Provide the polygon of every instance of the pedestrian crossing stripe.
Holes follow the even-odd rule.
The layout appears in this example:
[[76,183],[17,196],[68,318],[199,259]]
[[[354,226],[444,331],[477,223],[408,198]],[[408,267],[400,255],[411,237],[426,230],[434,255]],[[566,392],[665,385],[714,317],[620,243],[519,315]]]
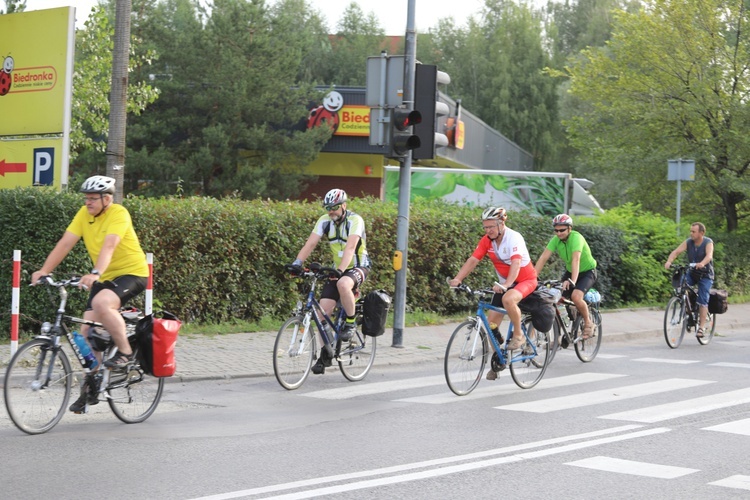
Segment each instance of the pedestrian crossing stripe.
[[750,476],[740,475],[736,475],[717,481],[709,483],[707,484],[737,489],[750,490]]
[[[486,383],[465,396],[457,396],[448,391],[437,394],[426,395],[394,400],[398,402],[406,402],[428,404],[442,404],[455,403],[470,400],[509,395],[522,391],[517,386],[508,384],[503,385]],[[535,391],[557,388],[581,384],[589,384],[600,381],[628,376],[623,374],[593,373],[580,373],[578,374],[559,377],[545,378],[535,387]]]
[[700,471],[695,469],[641,462],[619,459],[602,456],[596,456],[581,460],[565,463],[568,465],[603,471],[640,476],[662,479],[674,479]]
[[733,391],[653,406],[597,417],[602,419],[621,420],[645,423],[652,423],[715,410],[747,403],[750,403],[750,388]]
[[730,422],[710,427],[704,428],[704,430],[708,430],[715,431],[724,432],[748,436],[750,436],[750,419],[738,420],[740,421]]
[[637,362],[647,362],[665,364],[684,364],[682,365],[698,363],[703,362],[700,360],[684,360],[676,359],[654,358],[638,358],[633,360]]
[[750,364],[744,363],[719,362],[717,363],[713,363],[708,365],[711,366],[724,367],[733,368],[750,368]]
[[506,405],[495,407],[496,409],[537,413],[543,413],[607,403],[694,387],[715,383],[710,381],[674,378],[653,382],[594,391],[578,394],[528,402]]

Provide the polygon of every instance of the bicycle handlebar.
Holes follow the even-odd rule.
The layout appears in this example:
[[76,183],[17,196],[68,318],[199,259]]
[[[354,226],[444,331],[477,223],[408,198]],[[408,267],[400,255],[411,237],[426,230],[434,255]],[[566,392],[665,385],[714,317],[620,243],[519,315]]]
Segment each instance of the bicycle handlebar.
[[[73,276],[69,279],[57,281],[55,281],[51,275],[49,275],[40,277],[38,281],[29,286],[41,285],[45,285],[52,286],[58,288],[70,286],[74,286],[75,287],[79,286],[82,276]],[[89,288],[84,286],[85,289]]]
[[312,277],[321,278],[340,277],[340,271],[336,268],[322,266],[321,264],[314,262],[310,264],[309,268],[303,268],[300,266],[296,266],[289,264],[287,264],[283,267],[294,276],[304,277],[307,278]]
[[462,283],[455,287],[451,286],[450,288],[457,291],[463,292],[469,295],[479,296],[484,295],[492,294],[497,293],[491,288],[485,288],[472,290],[468,285]]

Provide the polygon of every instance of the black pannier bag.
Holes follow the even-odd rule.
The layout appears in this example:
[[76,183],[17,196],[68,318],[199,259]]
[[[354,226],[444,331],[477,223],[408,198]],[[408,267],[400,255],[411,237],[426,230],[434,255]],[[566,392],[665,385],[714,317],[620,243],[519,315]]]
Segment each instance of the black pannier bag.
[[728,307],[728,292],[725,290],[711,288],[708,305],[708,311],[713,314],[723,314],[727,311]]
[[366,335],[376,337],[382,335],[385,331],[387,317],[392,301],[390,295],[383,290],[373,290],[367,294],[364,300],[362,310],[363,319],[362,320],[362,332]]
[[545,288],[536,290],[519,302],[519,307],[523,313],[530,315],[534,328],[541,332],[549,332],[553,326],[555,316],[554,303],[555,299]]

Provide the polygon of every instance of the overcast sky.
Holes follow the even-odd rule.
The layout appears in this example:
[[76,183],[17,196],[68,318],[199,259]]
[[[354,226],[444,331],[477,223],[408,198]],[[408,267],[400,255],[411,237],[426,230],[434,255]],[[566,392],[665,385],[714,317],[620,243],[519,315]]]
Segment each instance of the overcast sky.
[[[425,32],[431,27],[435,26],[440,18],[453,17],[459,25],[463,25],[470,15],[476,15],[480,12],[483,5],[483,0],[415,0],[415,17],[416,29],[420,32]],[[365,13],[374,12],[388,35],[404,35],[406,28],[406,24],[408,0],[384,0],[370,1],[358,0],[359,5]],[[26,0],[27,11],[67,6],[76,6],[77,27],[82,27],[92,7],[97,4],[97,0]],[[326,19],[330,31],[334,32],[342,13],[352,0],[307,0],[314,8],[322,13]]]

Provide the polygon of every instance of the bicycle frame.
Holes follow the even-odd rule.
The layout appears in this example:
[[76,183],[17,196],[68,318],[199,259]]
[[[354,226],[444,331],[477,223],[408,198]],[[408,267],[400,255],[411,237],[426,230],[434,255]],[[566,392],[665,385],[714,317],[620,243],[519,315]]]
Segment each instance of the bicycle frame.
[[[484,327],[491,344],[498,357],[501,364],[507,364],[510,362],[521,361],[533,358],[537,356],[537,352],[536,347],[529,337],[522,316],[521,324],[522,332],[532,349],[532,354],[520,352],[511,359],[506,358],[507,351],[497,342],[495,335],[491,334],[490,324],[485,311],[490,310],[507,315],[507,310],[501,307],[495,306],[488,302],[484,298],[480,298],[475,319],[480,321]],[[507,333],[506,343],[513,337],[513,323],[510,322]],[[472,346],[472,353],[474,353],[476,346]],[[475,344],[479,336],[475,336]]]

